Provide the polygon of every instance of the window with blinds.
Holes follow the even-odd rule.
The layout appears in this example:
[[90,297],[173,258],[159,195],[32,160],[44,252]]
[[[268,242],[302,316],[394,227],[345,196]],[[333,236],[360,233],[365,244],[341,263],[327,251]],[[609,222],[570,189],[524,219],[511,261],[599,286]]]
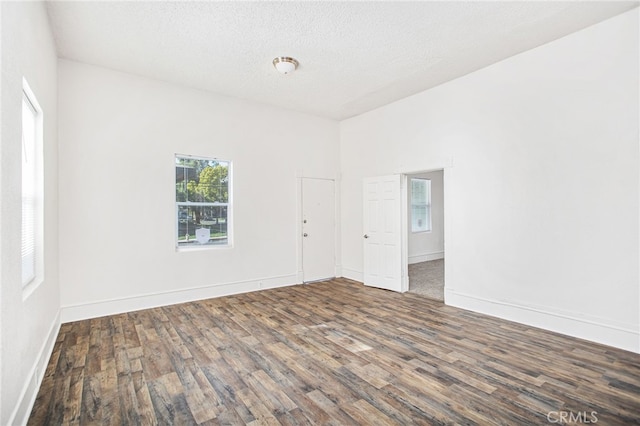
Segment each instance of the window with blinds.
[[413,178],[411,180],[411,226],[412,232],[424,232],[431,231],[431,181],[427,179]]
[[22,196],[21,211],[21,248],[22,270],[22,284],[26,285],[34,281],[38,274],[38,251],[42,249],[38,244],[41,230],[39,224],[42,219],[42,189],[40,165],[41,161],[42,110],[25,80],[23,84],[22,109],[22,177],[21,192]]

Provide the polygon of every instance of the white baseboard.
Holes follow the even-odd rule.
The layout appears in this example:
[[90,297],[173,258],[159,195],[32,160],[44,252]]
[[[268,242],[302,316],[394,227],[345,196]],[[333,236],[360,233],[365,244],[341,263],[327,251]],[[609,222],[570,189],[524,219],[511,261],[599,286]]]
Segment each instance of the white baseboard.
[[298,279],[297,274],[287,275],[235,282],[218,284],[194,288],[186,289],[114,299],[75,305],[62,306],[61,320],[63,323],[140,310],[205,299],[250,292],[266,289],[289,286],[302,283]]
[[553,311],[546,307],[530,306],[504,301],[492,300],[458,292],[452,289],[445,289],[445,304],[469,310],[536,327],[626,350],[640,354],[640,332],[634,324],[615,323],[602,318],[593,317],[573,312]]
[[355,281],[362,282],[364,281],[363,276],[363,272],[343,267],[342,268],[342,277],[350,279]]
[[408,262],[409,264],[413,264],[428,261],[442,259],[444,259],[445,255],[444,251],[440,252],[437,252],[421,254],[410,256],[408,258]]
[[8,424],[13,425],[26,425],[32,410],[34,404],[50,358],[60,329],[60,311],[58,311],[51,325],[46,338],[33,365],[30,370],[13,412],[11,413]]

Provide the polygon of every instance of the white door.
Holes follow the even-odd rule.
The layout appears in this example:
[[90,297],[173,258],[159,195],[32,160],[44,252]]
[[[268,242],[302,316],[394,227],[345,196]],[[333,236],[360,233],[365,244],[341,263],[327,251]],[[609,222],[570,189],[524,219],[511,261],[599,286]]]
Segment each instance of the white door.
[[400,292],[404,291],[402,284],[402,219],[401,175],[391,175],[364,179],[363,188],[364,199],[363,210],[364,233],[363,237],[364,249],[364,284],[370,286],[377,287]]
[[335,277],[335,185],[333,180],[302,178],[302,228],[303,236],[302,240],[303,282],[309,282],[327,279]]

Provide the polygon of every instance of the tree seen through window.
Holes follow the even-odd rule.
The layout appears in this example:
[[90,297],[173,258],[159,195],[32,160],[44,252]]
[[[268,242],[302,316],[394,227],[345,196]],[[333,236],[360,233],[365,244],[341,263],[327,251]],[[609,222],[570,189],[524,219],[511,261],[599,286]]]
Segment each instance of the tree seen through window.
[[205,245],[229,245],[229,215],[230,161],[182,156],[176,156],[176,199],[177,221],[177,247],[183,247]]

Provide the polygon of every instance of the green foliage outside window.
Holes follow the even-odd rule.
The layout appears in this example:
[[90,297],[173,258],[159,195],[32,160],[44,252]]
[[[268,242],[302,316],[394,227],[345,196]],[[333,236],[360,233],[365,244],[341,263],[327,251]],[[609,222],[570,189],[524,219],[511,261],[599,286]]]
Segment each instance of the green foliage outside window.
[[205,227],[211,231],[211,239],[209,244],[225,244],[228,233],[229,177],[230,163],[222,160],[176,156],[176,194],[178,229],[177,241],[179,246],[187,245],[189,241],[193,242],[194,230]]

